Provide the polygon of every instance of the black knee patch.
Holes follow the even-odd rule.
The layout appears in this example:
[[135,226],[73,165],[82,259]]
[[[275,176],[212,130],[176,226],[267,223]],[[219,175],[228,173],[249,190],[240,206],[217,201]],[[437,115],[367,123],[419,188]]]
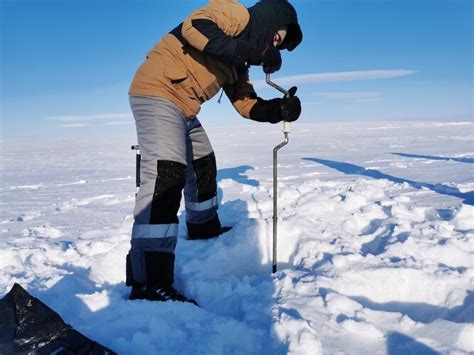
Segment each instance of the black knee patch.
[[186,178],[186,165],[178,162],[159,160],[157,163],[157,175],[151,209],[150,218],[150,224],[163,224],[178,223],[177,212],[178,212],[181,199],[181,194],[185,184]]
[[216,174],[217,176],[215,154],[211,152],[211,154],[193,161],[193,166],[196,177],[196,182],[198,194],[198,202],[206,201],[216,196],[217,185],[216,182]]

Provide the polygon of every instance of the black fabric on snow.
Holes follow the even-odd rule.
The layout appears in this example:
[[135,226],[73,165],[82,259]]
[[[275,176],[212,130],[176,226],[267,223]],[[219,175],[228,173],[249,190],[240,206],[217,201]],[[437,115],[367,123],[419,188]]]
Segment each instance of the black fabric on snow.
[[63,321],[59,314],[31,295],[18,284],[14,284],[11,290],[0,302],[0,354],[29,353],[40,354],[116,354],[113,351],[84,336]]

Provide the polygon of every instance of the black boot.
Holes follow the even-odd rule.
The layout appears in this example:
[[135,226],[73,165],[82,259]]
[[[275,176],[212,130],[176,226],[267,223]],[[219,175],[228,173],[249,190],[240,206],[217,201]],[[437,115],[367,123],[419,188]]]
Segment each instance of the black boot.
[[172,286],[166,287],[161,287],[150,285],[136,285],[131,287],[133,288],[128,299],[132,300],[141,299],[153,301],[159,301],[163,302],[170,301],[187,302],[195,304],[196,306],[198,305],[196,301],[188,298],[183,295]]
[[197,224],[186,222],[188,233],[188,239],[192,240],[205,239],[209,239],[217,237],[222,234],[230,230],[233,227],[222,227],[219,219],[217,213],[212,219],[206,222],[201,224]]
[[146,277],[146,282],[137,282],[133,275],[131,258],[130,253],[127,257],[127,285],[133,287],[128,299],[133,300],[140,299],[154,301],[170,301],[189,302],[197,305],[196,301],[189,299],[180,293],[172,286],[174,282],[174,267],[175,255],[170,253],[160,252],[144,252],[144,257]]

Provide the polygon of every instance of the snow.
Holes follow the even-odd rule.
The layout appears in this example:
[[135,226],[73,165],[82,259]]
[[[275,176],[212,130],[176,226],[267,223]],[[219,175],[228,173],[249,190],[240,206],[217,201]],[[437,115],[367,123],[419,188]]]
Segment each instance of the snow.
[[[294,124],[289,144],[279,152],[279,177],[278,272],[272,275],[272,148],[283,139],[279,126],[259,125],[207,129],[218,158],[218,179],[221,221],[234,229],[217,239],[208,241],[187,241],[184,224],[180,224],[176,269],[176,287],[201,305],[126,300],[129,290],[125,285],[125,256],[129,248],[134,192],[134,153],[128,149],[135,143],[134,135],[110,140],[1,141],[2,177],[0,227],[0,297],[7,293],[16,281],[59,313],[68,323],[87,336],[120,353],[258,354],[383,353],[433,353],[466,354],[474,351],[474,190],[473,123],[381,122],[333,124]],[[179,221],[184,222],[183,209]]]

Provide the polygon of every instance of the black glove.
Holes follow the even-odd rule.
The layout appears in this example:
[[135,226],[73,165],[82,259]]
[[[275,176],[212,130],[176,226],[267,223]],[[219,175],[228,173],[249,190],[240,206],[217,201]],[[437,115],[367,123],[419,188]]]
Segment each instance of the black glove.
[[276,48],[268,44],[264,48],[259,50],[254,48],[250,49],[248,60],[248,65],[262,65],[265,73],[272,73],[280,69],[282,64],[282,60],[281,58],[280,51]]
[[281,104],[281,112],[282,120],[291,122],[296,121],[299,117],[301,113],[301,103],[299,99],[295,94],[297,90],[297,87],[293,87],[289,89],[289,98],[283,98]]
[[299,98],[295,95],[297,88],[293,87],[289,90],[290,98],[277,98],[269,100],[264,100],[260,98],[257,98],[257,102],[250,111],[250,119],[260,122],[264,122],[277,123],[283,121],[287,121],[292,122],[297,120],[301,113],[301,104]]
[[282,62],[280,51],[276,48],[270,45],[267,45],[262,54],[262,63],[264,73],[273,73],[277,71],[281,68]]

